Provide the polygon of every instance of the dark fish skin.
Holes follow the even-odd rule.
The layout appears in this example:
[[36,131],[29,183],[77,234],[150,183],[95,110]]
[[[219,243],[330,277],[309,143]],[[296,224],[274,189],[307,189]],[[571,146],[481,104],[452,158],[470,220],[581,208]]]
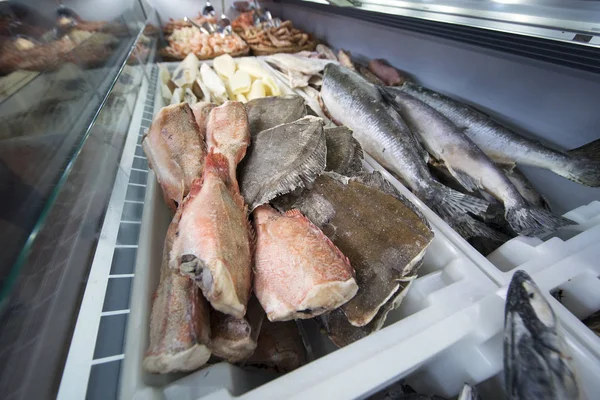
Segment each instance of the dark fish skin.
[[393,91],[400,91],[410,94],[434,108],[460,128],[495,162],[501,164],[509,164],[526,165],[548,169],[561,176],[587,186],[596,187],[600,186],[600,140],[567,152],[555,150],[537,141],[522,136],[495,121],[483,113],[463,103],[441,94],[409,82],[405,82],[401,87],[388,88]]
[[387,169],[399,176],[418,197],[446,219],[469,212],[477,214],[485,211],[488,203],[452,190],[435,181],[429,172],[418,144],[412,134],[393,109],[386,105],[378,89],[355,72],[335,64],[328,64],[325,68],[321,98],[328,112],[335,120],[351,129],[364,150]]
[[306,363],[307,359],[306,349],[297,325],[295,321],[276,322],[272,322],[265,318],[263,322],[256,349],[245,364],[274,369],[278,371],[287,372],[294,370]]
[[306,105],[303,98],[297,95],[287,95],[285,96],[277,96],[260,98],[249,101],[246,105],[251,135],[254,136],[264,130],[269,129],[281,124],[293,122],[307,115]]
[[327,151],[327,161],[325,170],[335,172],[347,176],[353,176],[363,171],[362,161],[364,157],[362,148],[356,139],[353,138],[352,133],[347,127],[336,127],[324,130],[326,139]]
[[516,400],[553,399],[579,399],[579,392],[576,376],[569,363],[569,357],[565,352],[566,345],[558,330],[558,322],[552,309],[540,290],[528,274],[519,269],[514,274],[508,289],[505,308],[504,349],[504,372],[507,398]]
[[596,335],[600,337],[600,311],[598,311],[581,321],[589,328],[589,329],[593,331]]
[[392,92],[387,89],[383,89],[384,96],[398,111],[413,133],[417,135],[426,148],[433,157],[444,162],[451,174],[470,192],[479,189],[484,189],[504,204],[505,210],[505,216],[511,227],[517,233],[527,235],[536,235],[555,230],[562,226],[573,224],[573,222],[565,218],[555,216],[544,209],[531,207],[507,177],[466,134],[447,118],[430,106],[410,94],[399,91]]

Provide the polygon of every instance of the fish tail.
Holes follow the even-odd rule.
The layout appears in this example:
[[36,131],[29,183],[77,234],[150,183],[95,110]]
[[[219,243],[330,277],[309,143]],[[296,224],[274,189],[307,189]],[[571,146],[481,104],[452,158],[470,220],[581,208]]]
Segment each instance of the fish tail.
[[514,231],[519,234],[529,236],[534,236],[554,231],[561,227],[576,224],[571,220],[562,216],[558,216],[544,209],[535,207],[516,207],[512,208],[507,208],[505,214],[506,220]]
[[509,236],[495,230],[491,228],[482,222],[468,215],[464,214],[447,220],[450,226],[464,238],[468,240],[476,237],[489,239],[498,242],[505,242],[511,239]]
[[459,192],[445,186],[439,182],[435,182],[434,189],[431,196],[429,196],[428,201],[436,212],[446,219],[452,219],[470,213],[477,215],[481,215],[487,210],[489,203],[484,200],[465,194]]
[[600,139],[599,139],[580,147],[567,152],[570,157],[571,155],[572,163],[566,172],[560,174],[571,180],[584,185],[592,187],[600,187]]

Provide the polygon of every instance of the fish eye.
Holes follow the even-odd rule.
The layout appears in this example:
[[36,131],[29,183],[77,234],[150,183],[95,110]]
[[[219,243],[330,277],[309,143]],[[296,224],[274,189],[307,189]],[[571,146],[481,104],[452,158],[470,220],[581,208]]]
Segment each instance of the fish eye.
[[529,298],[532,299],[534,298],[534,293],[529,293]]

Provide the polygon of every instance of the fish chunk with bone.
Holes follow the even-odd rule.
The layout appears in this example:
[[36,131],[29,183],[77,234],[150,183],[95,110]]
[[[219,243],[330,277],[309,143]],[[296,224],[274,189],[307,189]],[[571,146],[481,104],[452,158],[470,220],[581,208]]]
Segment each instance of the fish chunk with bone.
[[143,367],[149,372],[162,374],[180,371],[191,371],[197,369],[206,363],[210,357],[210,323],[209,306],[194,282],[168,267],[169,257],[179,226],[182,211],[178,211],[170,224],[165,241],[159,286],[154,294],[150,318],[149,343],[143,362]]
[[147,133],[142,140],[142,147],[148,159],[149,166],[154,172],[158,182],[161,187],[165,201],[170,209],[174,211],[182,202],[189,192],[193,181],[202,176],[206,151],[204,141],[204,136],[197,123],[191,108],[188,104],[183,103],[164,107],[157,113]]
[[550,305],[539,288],[526,272],[519,270],[514,273],[508,289],[505,307],[504,330],[504,375],[507,399],[523,400],[546,399],[579,399],[580,394],[575,373],[570,363],[570,358],[566,352],[566,346],[560,330],[558,321]]
[[505,218],[515,232],[525,235],[535,235],[542,234],[573,223],[564,217],[556,216],[544,209],[531,206],[507,177],[465,133],[440,113],[430,106],[409,94],[401,91],[392,91],[386,88],[382,90],[382,94],[397,110],[410,129],[423,143],[425,147],[433,157],[443,162],[453,176],[469,191],[484,189],[504,204],[505,210]]
[[170,260],[170,266],[193,279],[200,288],[206,298],[217,311],[239,318],[244,317],[251,290],[252,278],[251,264],[252,256],[252,232],[247,215],[247,209],[237,187],[236,183],[232,181],[229,161],[224,155],[211,151],[207,156],[203,179],[194,180],[189,194],[182,205],[182,215]]
[[295,321],[277,322],[271,322],[265,318],[261,329],[256,350],[244,364],[264,367],[273,368],[278,371],[287,372],[291,371],[301,366],[306,363],[307,356],[303,341],[297,325]]
[[[353,178],[349,178],[330,172],[325,172],[316,179],[310,188],[297,195],[287,195],[293,200],[283,199],[275,204],[285,208],[292,207],[298,209],[328,236],[331,240],[349,259],[354,268],[359,289],[356,295],[341,308],[351,324],[360,327],[370,323],[384,304],[397,293],[404,280],[415,274],[419,264],[434,236],[427,221],[411,202],[403,197],[378,173],[368,174]],[[288,205],[281,206],[285,200]]]
[[268,205],[259,206],[253,213],[256,235],[254,290],[270,321],[281,321],[311,318],[337,308],[352,298],[358,290],[354,276],[354,272],[348,260],[332,242],[313,224],[297,210],[291,210],[283,214]]

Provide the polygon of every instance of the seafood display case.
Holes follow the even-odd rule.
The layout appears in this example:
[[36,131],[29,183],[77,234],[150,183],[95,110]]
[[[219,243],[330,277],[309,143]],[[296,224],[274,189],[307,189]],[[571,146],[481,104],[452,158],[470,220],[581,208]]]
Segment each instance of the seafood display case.
[[[202,4],[188,1],[108,1],[104,7],[76,1],[40,7],[33,1],[1,2],[0,107],[0,151],[2,199],[0,275],[0,392],[8,399],[44,398],[73,399],[168,399],[391,398],[412,392],[454,398],[468,382],[483,399],[505,399],[505,306],[514,272],[523,269],[535,281],[544,300],[552,309],[581,398],[593,399],[600,388],[600,340],[597,323],[600,306],[600,193],[594,172],[569,181],[569,166],[544,158],[536,166],[518,164],[530,194],[541,204],[573,223],[550,232],[506,237],[487,252],[464,236],[463,229],[417,190],[360,136],[361,125],[351,126],[359,108],[333,107],[339,93],[326,88],[335,68],[324,71],[330,59],[342,65],[341,48],[365,79],[371,60],[382,59],[405,79],[473,108],[520,135],[571,157],[599,162],[600,116],[600,7],[595,2],[479,1],[403,1],[285,0],[249,5],[233,2],[214,3],[215,18],[228,14],[235,37],[213,32],[206,38]],[[234,362],[235,344],[219,353],[198,324],[188,333],[176,297],[185,296],[191,315],[211,307],[211,325],[225,307],[205,290],[206,281],[191,272],[202,292],[186,278],[181,256],[177,260],[180,275],[164,268],[174,211],[202,195],[198,182],[186,181],[180,195],[167,190],[169,176],[159,169],[165,157],[149,129],[184,108],[193,110],[197,126],[214,111],[202,101],[236,101],[267,106],[261,118],[282,119],[286,128],[251,130],[250,144],[263,143],[263,154],[250,146],[233,177],[220,176],[235,202],[237,189],[251,210],[268,201],[282,211],[292,204],[301,211],[276,212],[268,217],[302,218],[325,245],[335,249],[334,262],[359,264],[334,231],[356,227],[329,215],[331,225],[319,225],[311,199],[338,185],[355,185],[373,196],[362,204],[340,202],[339,215],[370,215],[382,230],[396,228],[378,213],[382,191],[396,199],[391,208],[405,207],[399,215],[416,215],[401,238],[384,238],[412,255],[396,282],[363,326],[348,323],[351,312],[342,307],[321,315],[315,304],[284,311],[300,320],[274,323],[263,293],[249,301],[243,343],[254,342],[256,355]],[[352,158],[338,178],[316,155],[331,151],[332,124],[342,122],[353,130]],[[169,355],[176,346],[169,328],[155,328],[162,304],[177,324],[183,346],[192,343],[189,353]],[[375,72],[376,78],[397,89],[375,91],[381,103],[402,101],[401,84]],[[299,123],[307,137],[299,156],[284,145]],[[255,103],[265,96],[303,103],[303,113],[288,113],[273,102]],[[167,285],[167,276],[193,286],[203,306]],[[211,153],[203,167],[215,173],[239,162],[239,154],[225,162]],[[302,62],[276,53],[301,53],[301,57],[319,52],[319,58],[289,71],[289,63]],[[284,156],[305,158],[288,177],[277,180],[286,167]],[[277,323],[286,327],[281,342],[261,348],[261,341],[274,340]],[[202,154],[194,140],[184,143],[185,154]],[[248,180],[263,186],[251,198],[246,190]],[[235,38],[234,59],[226,58],[228,39]],[[255,260],[254,274],[275,268]],[[254,176],[247,171],[256,165],[275,167],[272,173],[257,169]],[[219,130],[236,125],[232,110]],[[281,362],[290,355],[284,345],[295,346],[290,367]],[[297,189],[280,198],[282,181]],[[257,332],[252,310],[262,312]],[[372,221],[364,221],[364,229],[379,229]],[[261,241],[256,231],[243,240]],[[258,210],[250,220],[258,231]],[[320,142],[305,132],[320,131]],[[340,296],[351,286],[336,286]],[[357,277],[359,291],[368,285]],[[216,179],[204,171],[203,180]],[[327,44],[331,54],[316,45]],[[306,282],[288,282],[300,288]]]

